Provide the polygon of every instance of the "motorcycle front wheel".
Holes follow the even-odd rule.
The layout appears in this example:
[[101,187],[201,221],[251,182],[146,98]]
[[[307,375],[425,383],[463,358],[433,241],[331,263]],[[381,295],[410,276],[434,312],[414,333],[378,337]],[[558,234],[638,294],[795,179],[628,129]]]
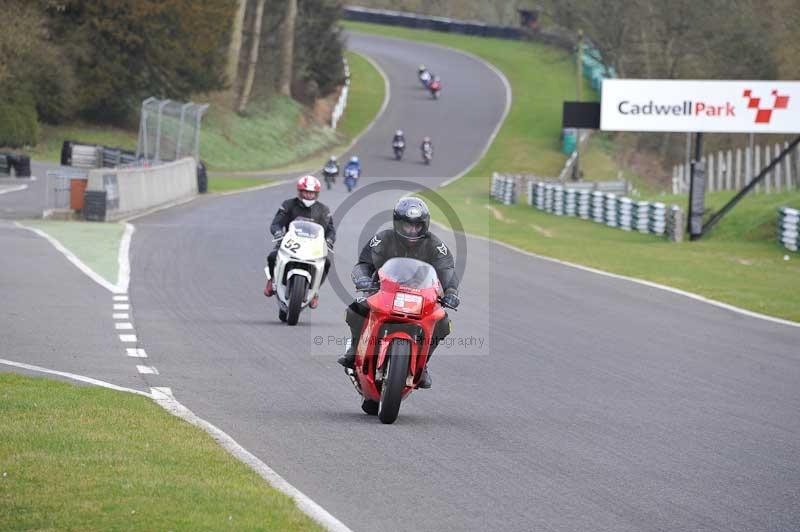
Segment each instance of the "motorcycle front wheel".
[[293,326],[297,324],[302,307],[302,303],[306,296],[307,286],[308,282],[306,278],[300,275],[296,275],[291,278],[289,288],[289,296],[287,317],[286,321],[288,325]]
[[394,340],[390,346],[386,362],[387,366],[386,376],[382,385],[380,400],[378,406],[378,417],[383,424],[391,424],[397,419],[409,370],[410,358],[410,343],[406,340]]

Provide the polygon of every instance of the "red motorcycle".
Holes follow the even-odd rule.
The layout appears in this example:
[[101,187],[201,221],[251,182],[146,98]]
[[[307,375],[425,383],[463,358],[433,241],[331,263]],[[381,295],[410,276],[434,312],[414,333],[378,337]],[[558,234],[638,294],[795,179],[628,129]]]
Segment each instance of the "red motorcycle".
[[412,258],[394,258],[387,261],[379,271],[380,289],[366,299],[370,312],[364,324],[357,349],[354,368],[346,370],[362,399],[362,409],[365,413],[378,416],[382,423],[391,424],[397,419],[401,403],[419,384],[420,378],[427,361],[432,336],[436,322],[445,317],[441,287],[435,269],[429,264]]
[[428,88],[431,94],[434,99],[438,99],[442,88],[442,85],[440,80],[438,77],[433,79],[433,81],[429,84]]

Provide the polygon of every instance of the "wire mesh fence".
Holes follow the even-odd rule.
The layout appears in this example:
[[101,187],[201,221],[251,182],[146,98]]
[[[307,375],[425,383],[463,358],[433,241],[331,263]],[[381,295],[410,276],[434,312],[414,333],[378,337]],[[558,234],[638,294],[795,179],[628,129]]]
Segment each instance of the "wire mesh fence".
[[208,104],[201,104],[177,102],[170,100],[159,100],[155,98],[149,98],[142,102],[136,157],[155,162],[165,162],[177,160],[186,157],[193,157],[199,161],[199,150],[201,123],[202,117],[208,108]]

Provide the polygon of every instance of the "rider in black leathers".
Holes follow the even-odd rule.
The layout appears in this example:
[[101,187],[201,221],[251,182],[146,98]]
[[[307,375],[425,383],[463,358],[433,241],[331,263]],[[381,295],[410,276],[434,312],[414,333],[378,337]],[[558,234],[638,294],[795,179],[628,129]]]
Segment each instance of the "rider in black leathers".
[[[436,271],[444,292],[443,300],[446,306],[455,308],[459,305],[458,288],[459,283],[452,254],[445,244],[435,235],[429,231],[430,215],[426,204],[418,198],[403,198],[396,205],[393,213],[394,227],[377,233],[363,248],[352,273],[352,278],[358,290],[376,289],[372,275],[388,260],[395,257],[405,257],[414,258],[431,264]],[[352,369],[355,359],[355,351],[364,322],[370,309],[361,297],[348,306],[346,321],[350,327],[352,336],[351,344],[344,356],[340,357],[339,364]],[[450,333],[451,324],[447,314],[434,328],[428,361],[436,346]],[[431,387],[431,379],[426,366],[421,377],[419,387],[425,389]]]
[[[325,238],[328,245],[332,250],[335,242],[336,234],[333,219],[328,207],[317,200],[321,187],[318,179],[313,176],[304,176],[297,181],[298,196],[284,201],[272,220],[270,231],[274,239],[278,241],[273,251],[268,255],[269,277],[264,292],[265,296],[270,297],[274,294],[274,290],[272,278],[280,240],[285,234],[290,223],[298,218],[309,220],[321,225],[325,231]],[[321,283],[325,281],[330,267],[330,258],[327,258]],[[318,295],[308,304],[312,308],[316,308],[318,304]]]

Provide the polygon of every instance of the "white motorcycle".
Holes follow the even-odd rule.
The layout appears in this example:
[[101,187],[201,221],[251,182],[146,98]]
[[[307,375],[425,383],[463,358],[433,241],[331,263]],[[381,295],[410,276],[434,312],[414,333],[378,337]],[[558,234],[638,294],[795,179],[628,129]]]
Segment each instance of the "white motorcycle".
[[[290,223],[288,231],[281,241],[275,263],[273,284],[279,308],[279,319],[292,326],[297,324],[300,313],[318,293],[320,287],[328,253],[324,229],[319,224],[305,220],[296,220]],[[268,280],[270,277],[268,264],[264,270]]]

